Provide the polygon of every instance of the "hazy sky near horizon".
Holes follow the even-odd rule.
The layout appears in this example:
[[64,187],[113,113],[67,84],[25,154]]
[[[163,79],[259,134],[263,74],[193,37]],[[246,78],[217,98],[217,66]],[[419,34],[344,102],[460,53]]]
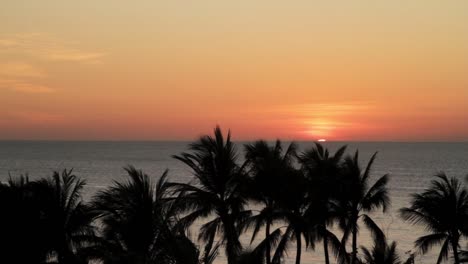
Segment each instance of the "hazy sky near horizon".
[[209,133],[216,124],[231,130],[235,139],[278,138],[286,139],[371,140],[468,141],[468,1],[405,0],[383,1],[368,0],[356,1],[221,1],[217,0],[157,1],[92,0],[72,1],[41,1],[3,0],[0,12],[0,139],[85,139],[137,140],[192,139],[201,134]]

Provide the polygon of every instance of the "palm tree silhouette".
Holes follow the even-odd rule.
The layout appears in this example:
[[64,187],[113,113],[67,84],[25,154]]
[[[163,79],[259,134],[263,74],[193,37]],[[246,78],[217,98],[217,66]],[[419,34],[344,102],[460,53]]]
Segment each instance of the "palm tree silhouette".
[[374,246],[370,249],[365,247],[361,247],[363,254],[363,263],[370,264],[400,264],[402,263],[396,251],[396,246],[397,246],[396,242],[393,242],[389,245],[386,239],[382,240],[374,240]]
[[0,218],[0,226],[3,228],[0,236],[0,245],[1,251],[0,258],[0,262],[5,263],[42,263],[46,262],[50,248],[49,244],[44,241],[48,236],[46,225],[43,215],[42,207],[37,196],[32,183],[27,176],[21,176],[17,178],[10,177],[6,183],[0,183],[0,210],[2,214]]
[[317,231],[316,234],[323,242],[325,263],[330,264],[328,247],[331,246],[336,255],[340,255],[340,249],[341,245],[335,235],[326,228],[332,224],[336,217],[334,200],[340,192],[339,178],[342,173],[342,158],[347,146],[342,146],[331,156],[329,151],[317,142],[314,147],[306,151],[300,155],[299,160],[303,172],[310,183],[309,198],[311,205],[314,209],[309,211],[313,212],[311,222],[315,222]]
[[271,234],[270,227],[279,215],[278,208],[278,203],[280,191],[288,175],[296,154],[296,147],[295,143],[290,143],[284,154],[281,141],[277,140],[274,146],[270,147],[267,142],[261,140],[253,143],[245,145],[245,156],[247,163],[248,171],[251,178],[249,184],[247,184],[248,189],[248,197],[257,203],[260,203],[263,207],[259,213],[249,218],[246,223],[246,228],[253,228],[251,243],[253,242],[261,228],[265,225],[265,253],[264,253],[266,264],[271,264],[271,246],[274,241],[268,238],[275,238]]
[[423,225],[431,234],[418,238],[415,243],[416,247],[424,254],[434,246],[442,244],[437,263],[440,263],[448,257],[449,246],[452,250],[455,263],[460,263],[458,252],[459,244],[459,240],[461,236],[467,235],[468,211],[468,196],[467,192],[462,186],[458,179],[454,178],[449,178],[442,172],[436,175],[436,179],[432,181],[430,187],[420,194],[413,194],[410,207],[400,209],[401,217],[410,223]]
[[152,182],[149,176],[131,166],[125,168],[130,178],[127,182],[114,182],[114,185],[98,193],[94,198],[92,203],[96,217],[102,224],[102,243],[96,248],[97,258],[106,263],[133,263],[137,264],[156,263],[196,264],[198,260],[198,251],[193,244],[177,226],[177,212],[174,205],[177,201],[171,196],[170,185],[167,181],[167,171],[165,171],[156,183]]
[[189,151],[173,157],[190,167],[193,173],[195,182],[186,184],[182,183],[174,183],[173,187],[180,196],[183,202],[180,203],[182,212],[190,212],[181,220],[185,227],[190,226],[195,220],[214,215],[214,219],[203,225],[200,230],[199,239],[206,241],[205,256],[211,254],[216,233],[219,233],[222,237],[221,243],[225,245],[226,254],[229,264],[233,264],[242,249],[239,239],[239,223],[244,221],[251,213],[244,210],[246,200],[241,188],[245,178],[243,166],[237,165],[237,155],[235,147],[231,139],[230,132],[225,139],[220,128],[216,127],[214,131],[214,137],[208,136],[203,136],[197,141],[189,145]]
[[302,251],[302,236],[304,239],[306,248],[310,247],[314,249],[314,242],[316,238],[315,231],[315,225],[309,221],[310,217],[309,216],[313,214],[308,197],[308,186],[307,181],[301,171],[290,167],[290,172],[287,173],[285,178],[282,183],[282,187],[279,194],[281,198],[278,202],[278,209],[277,218],[281,219],[286,223],[285,230],[278,244],[273,257],[272,263],[280,263],[281,259],[285,254],[290,243],[294,241],[296,244],[296,258],[295,263],[300,264]]
[[84,263],[82,252],[93,243],[95,236],[94,227],[92,224],[93,216],[88,206],[83,203],[81,194],[86,182],[73,174],[71,170],[64,169],[61,173],[54,171],[52,178],[44,178],[32,183],[34,187],[35,194],[34,195],[40,204],[43,216],[45,220],[45,230],[47,230],[47,234],[44,238],[44,243],[49,245],[51,250],[50,254],[54,255],[58,263]]
[[385,212],[390,203],[390,199],[388,195],[387,185],[388,181],[388,175],[381,176],[373,185],[369,187],[369,183],[371,168],[376,157],[376,152],[371,158],[363,171],[359,163],[359,153],[356,151],[354,156],[349,156],[345,158],[344,165],[344,171],[341,179],[341,183],[344,187],[341,195],[338,199],[338,205],[340,217],[339,224],[344,233],[341,244],[345,246],[350,234],[352,237],[352,241],[351,264],[356,264],[357,260],[357,248],[358,220],[362,219],[367,228],[370,230],[375,239],[382,240],[386,237],[377,225],[368,214],[380,208]]

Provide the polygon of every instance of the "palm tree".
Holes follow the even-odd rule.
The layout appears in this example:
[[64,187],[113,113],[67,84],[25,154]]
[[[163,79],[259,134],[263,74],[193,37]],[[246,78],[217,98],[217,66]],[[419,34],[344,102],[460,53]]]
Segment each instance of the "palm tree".
[[[294,142],[290,144],[284,153],[281,141],[277,140],[274,146],[270,147],[267,142],[262,140],[249,144],[245,145],[245,157],[247,161],[247,165],[251,178],[249,183],[248,197],[257,203],[260,203],[263,207],[259,213],[249,218],[246,224],[246,228],[253,228],[251,244],[256,237],[260,229],[265,225],[265,238],[267,241],[271,234],[270,228],[273,223],[275,215],[278,215],[278,195],[286,178],[287,178],[296,154],[296,146]],[[266,264],[271,264],[271,241],[265,244],[265,251],[264,255]]]
[[196,264],[198,260],[198,251],[191,241],[185,236],[184,232],[177,228],[177,217],[174,204],[178,202],[172,198],[167,179],[167,171],[163,173],[156,183],[152,182],[149,176],[131,166],[125,168],[130,178],[127,182],[114,182],[114,185],[98,193],[94,198],[92,204],[97,218],[102,224],[102,242],[97,249],[97,257],[105,263],[133,263],[137,264],[158,263]]
[[369,229],[376,239],[383,240],[385,236],[377,225],[368,214],[381,208],[384,213],[390,204],[387,187],[388,179],[388,175],[381,176],[373,185],[369,187],[369,183],[371,168],[376,157],[377,152],[371,157],[364,171],[359,164],[359,153],[356,151],[355,155],[346,157],[344,163],[344,171],[341,180],[341,184],[343,184],[342,194],[338,199],[340,218],[340,228],[344,231],[342,242],[343,248],[350,235],[352,236],[352,241],[351,264],[356,264],[357,260],[357,237],[359,228],[357,223],[361,218],[368,229]]
[[290,243],[295,241],[296,245],[296,258],[295,263],[300,264],[302,251],[302,237],[305,241],[305,247],[314,248],[314,241],[316,240],[315,225],[309,221],[312,209],[308,196],[308,190],[307,181],[301,171],[290,167],[290,171],[282,182],[282,188],[278,196],[282,197],[278,202],[278,212],[275,217],[276,218],[281,219],[286,223],[285,230],[279,242],[274,254],[272,262],[276,264],[279,263]]
[[1,251],[0,258],[0,262],[5,263],[45,263],[50,249],[48,243],[44,243],[44,238],[48,237],[48,235],[40,203],[32,184],[26,175],[16,178],[10,177],[7,183],[0,183],[0,212],[3,214],[0,218],[0,225],[2,229],[0,236],[0,245]]
[[372,249],[369,249],[365,247],[361,247],[364,256],[363,263],[370,264],[400,264],[402,263],[396,251],[396,246],[397,246],[396,242],[392,242],[389,246],[386,240],[375,240]]
[[448,257],[449,248],[453,249],[452,250],[455,263],[460,263],[458,251],[459,245],[459,240],[461,236],[467,235],[468,211],[468,194],[457,178],[449,178],[442,172],[436,175],[436,179],[432,181],[430,187],[420,194],[413,194],[411,206],[400,210],[401,216],[404,220],[408,221],[413,224],[417,224],[424,225],[426,229],[431,232],[429,235],[423,236],[417,239],[415,243],[416,247],[424,254],[433,246],[442,244],[437,264]]
[[216,127],[214,131],[214,137],[204,136],[189,146],[189,151],[173,157],[190,167],[195,181],[187,184],[181,183],[176,183],[172,186],[182,199],[180,211],[189,213],[181,220],[185,227],[189,226],[197,219],[213,216],[213,219],[201,227],[199,238],[206,241],[205,256],[211,253],[216,233],[219,233],[222,237],[221,243],[225,245],[226,254],[229,264],[233,264],[242,248],[239,238],[239,223],[250,216],[250,212],[244,210],[246,200],[241,189],[242,183],[245,179],[243,166],[237,165],[237,155],[235,147],[231,139],[230,132],[225,139],[220,128]]
[[342,158],[347,146],[342,146],[331,156],[329,151],[317,142],[314,147],[306,151],[300,155],[299,160],[303,172],[310,183],[310,187],[309,194],[311,205],[314,209],[309,211],[313,213],[311,216],[316,224],[317,231],[316,234],[323,242],[325,263],[329,264],[329,255],[328,246],[333,246],[334,252],[338,255],[340,244],[335,235],[326,228],[332,224],[335,217],[333,201],[340,192],[339,188],[339,177],[341,176]]
[[34,186],[35,197],[40,205],[45,223],[45,230],[47,230],[47,234],[44,238],[44,243],[50,246],[51,250],[50,254],[55,257],[58,263],[81,263],[85,261],[81,255],[81,251],[93,243],[95,237],[94,228],[92,224],[93,216],[90,210],[82,201],[81,193],[86,183],[73,174],[71,170],[64,169],[61,174],[55,170],[52,177],[43,179],[32,183]]

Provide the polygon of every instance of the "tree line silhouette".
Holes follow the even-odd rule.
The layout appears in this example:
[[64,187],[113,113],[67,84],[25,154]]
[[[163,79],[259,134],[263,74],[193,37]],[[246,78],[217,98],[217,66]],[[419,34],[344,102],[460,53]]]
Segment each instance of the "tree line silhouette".
[[[189,166],[194,179],[187,183],[170,182],[167,170],[156,181],[143,172],[131,166],[125,168],[129,178],[125,181],[116,181],[110,186],[96,193],[89,202],[84,202],[81,195],[86,182],[74,175],[72,171],[54,172],[52,177],[31,181],[27,176],[11,177],[8,182],[0,184],[0,263],[43,263],[76,264],[92,263],[115,264],[209,264],[214,262],[220,251],[224,250],[228,264],[278,264],[283,263],[289,247],[295,245],[295,264],[301,263],[302,249],[313,250],[318,244],[323,247],[324,262],[328,264],[332,261],[342,264],[392,264],[403,263],[396,250],[397,242],[388,242],[384,233],[370,215],[378,211],[386,212],[390,205],[388,187],[389,175],[384,175],[374,179],[371,170],[377,154],[372,156],[365,166],[361,166],[358,152],[347,156],[345,145],[333,153],[318,143],[299,154],[295,142],[285,146],[278,140],[273,145],[261,140],[244,145],[245,162],[239,163],[239,153],[228,132],[226,137],[218,126],[212,136],[204,136],[189,145],[188,150],[173,157]],[[401,217],[411,224],[424,226],[428,234],[414,241],[419,254],[424,254],[434,246],[441,246],[437,264],[448,259],[458,264],[467,260],[467,253],[460,248],[460,239],[468,234],[468,193],[460,181],[440,173],[434,179],[428,189],[412,196],[410,207],[400,209]],[[362,254],[358,254],[360,226],[369,230],[374,242],[371,248],[361,247]],[[189,231],[194,228],[194,223],[203,223],[199,229],[197,243],[191,240]],[[246,250],[238,238],[243,234],[251,235],[250,247]],[[341,231],[339,237],[330,229],[334,224]],[[404,263],[415,263],[413,255]]]

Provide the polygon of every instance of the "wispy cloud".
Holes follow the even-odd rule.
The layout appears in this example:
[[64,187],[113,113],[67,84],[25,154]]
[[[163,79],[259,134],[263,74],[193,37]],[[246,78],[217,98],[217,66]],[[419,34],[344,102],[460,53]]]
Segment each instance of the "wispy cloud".
[[75,43],[64,41],[48,34],[40,33],[28,33],[24,34],[16,34],[0,36],[0,52],[5,53],[22,53],[42,60],[75,62],[96,64],[102,62],[102,59],[106,54],[102,52],[92,51],[76,48],[77,44]]
[[[27,33],[21,34],[0,35],[0,88],[18,92],[35,94],[40,93],[49,93],[54,92],[54,89],[44,84],[46,79],[51,76],[46,71],[37,66],[40,60],[49,64],[60,62],[66,62],[74,64],[100,64],[105,54],[101,52],[84,50],[77,48],[78,44],[65,41],[48,34],[40,33]],[[15,59],[16,58],[21,58],[21,60]]]
[[9,80],[5,79],[0,79],[0,89],[6,89],[19,92],[26,93],[40,94],[47,93],[51,93],[55,90],[45,85],[28,82],[27,81],[10,79]]
[[296,113],[301,116],[314,117],[333,117],[351,115],[372,109],[374,107],[372,103],[368,102],[338,102],[336,103],[323,103],[301,104],[292,106],[288,106],[287,109]]
[[43,84],[42,85],[43,78],[47,76],[45,72],[34,65],[23,62],[5,62],[0,64],[0,89],[5,89],[18,92],[25,93],[31,93],[35,94],[40,93],[50,93],[55,90]]
[[103,53],[91,52],[84,52],[77,50],[67,49],[64,49],[60,50],[56,50],[47,54],[47,57],[51,59],[52,60],[59,61],[82,62],[95,64],[103,62],[101,60],[101,59],[104,55]]
[[9,38],[0,38],[0,47],[4,49],[6,48],[6,49],[14,47],[18,45],[18,43],[15,39]]
[[43,77],[46,75],[45,72],[31,64],[30,64],[23,62],[2,62],[4,63],[0,63],[0,76],[24,77]]

